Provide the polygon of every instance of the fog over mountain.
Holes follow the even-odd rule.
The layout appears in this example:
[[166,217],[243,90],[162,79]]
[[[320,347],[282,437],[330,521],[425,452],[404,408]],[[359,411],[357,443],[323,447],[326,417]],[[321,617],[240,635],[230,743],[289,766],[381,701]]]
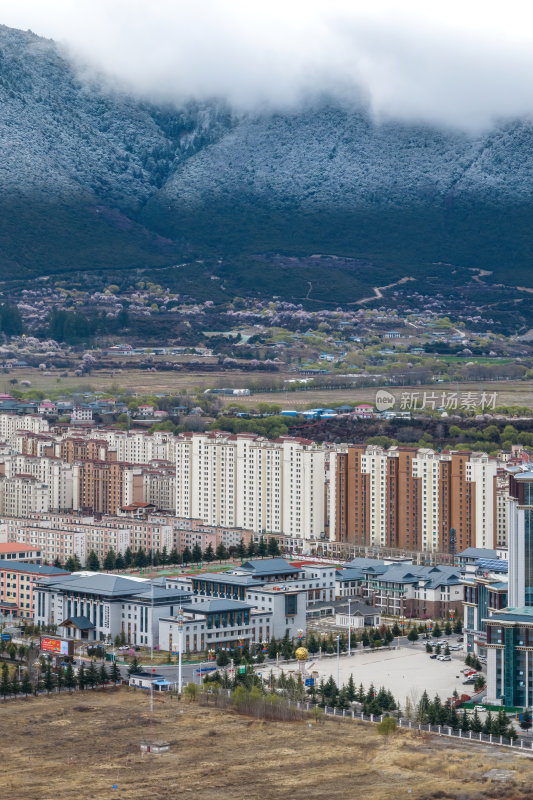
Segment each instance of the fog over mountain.
[[[196,258],[213,260],[279,252],[304,258],[318,252],[352,256],[386,270],[386,279],[425,273],[436,261],[492,269],[497,279],[531,285],[533,161],[533,126],[527,114],[527,92],[516,91],[507,101],[519,116],[508,118],[502,105],[475,109],[469,121],[448,113],[448,125],[437,124],[428,104],[422,103],[423,87],[402,115],[390,103],[380,104],[378,92],[337,80],[309,83],[310,72],[301,60],[289,69],[302,73],[302,80],[290,79],[284,98],[264,90],[264,102],[258,102],[258,76],[243,76],[241,97],[223,97],[222,87],[230,85],[231,72],[220,75],[220,91],[201,89],[199,77],[177,69],[174,95],[169,77],[156,83],[157,70],[148,71],[150,86],[140,84],[148,49],[138,49],[139,71],[131,74],[128,86],[117,65],[101,77],[86,66],[90,55],[80,48],[74,60],[71,49],[29,33],[0,26],[0,277],[74,270],[158,266]],[[96,54],[102,66],[101,50],[115,45],[116,30],[102,30]],[[353,299],[375,280],[368,270],[358,275]],[[255,275],[243,268],[243,290],[254,290]],[[155,46],[149,19],[144,32],[153,50],[165,50]],[[168,60],[159,53],[154,57],[162,76]],[[216,72],[220,49],[208,73]],[[504,116],[488,126],[496,111]],[[254,102],[246,96],[253,83]]]
[[167,100],[179,105],[190,99],[201,101],[217,98],[227,101],[235,110],[294,109],[312,93],[328,93],[354,107],[364,97],[374,116],[419,121],[477,131],[501,119],[533,113],[533,8],[523,0],[509,0],[505,3],[407,0],[373,0],[372,4],[361,0],[258,0],[255,4],[238,0],[197,0],[193,3],[177,3],[173,0],[65,0],[0,0],[0,21],[13,27],[27,28],[58,41],[77,69],[87,76],[96,74],[148,100]]

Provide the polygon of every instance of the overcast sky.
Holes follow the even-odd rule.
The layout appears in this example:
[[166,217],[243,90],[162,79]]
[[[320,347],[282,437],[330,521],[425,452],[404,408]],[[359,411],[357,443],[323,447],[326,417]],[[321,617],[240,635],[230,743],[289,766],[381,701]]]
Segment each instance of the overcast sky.
[[393,0],[131,0],[0,0],[0,22],[58,40],[76,62],[105,72],[142,95],[163,97],[179,103],[189,97],[223,96],[239,109],[263,107],[294,107],[315,90],[338,93],[345,101],[365,96],[375,114],[476,129],[502,117],[533,113],[533,2],[478,0]]

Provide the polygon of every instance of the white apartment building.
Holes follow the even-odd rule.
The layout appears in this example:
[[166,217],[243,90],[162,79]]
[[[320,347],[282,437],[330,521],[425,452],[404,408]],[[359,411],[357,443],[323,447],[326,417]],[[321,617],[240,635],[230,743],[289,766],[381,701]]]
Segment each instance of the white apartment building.
[[388,453],[378,446],[369,446],[366,453],[361,459],[361,472],[370,475],[369,487],[370,503],[370,525],[373,532],[371,540],[373,544],[385,546],[387,526],[386,505],[387,492],[386,481],[388,473]]
[[0,476],[0,514],[20,517],[24,517],[33,512],[47,512],[49,507],[49,487],[31,475],[16,475],[12,477]]
[[47,432],[49,429],[49,422],[41,416],[32,415],[0,414],[0,440],[8,443],[13,444],[16,432],[20,430],[29,431],[36,434]]
[[479,548],[493,548],[495,544],[494,540],[495,528],[495,505],[494,498],[497,493],[496,486],[497,462],[484,453],[474,453],[466,466],[466,481],[475,484],[475,546]]
[[246,528],[258,532],[282,533],[303,539],[318,539],[324,534],[325,449],[308,440],[286,437],[273,441],[251,434],[231,435],[219,432],[205,434],[184,434],[176,439],[176,514],[181,517],[201,518],[207,524]]
[[172,519],[162,517],[151,520],[140,520],[123,517],[104,517],[97,520],[91,517],[45,513],[30,515],[31,519],[21,519],[8,516],[0,517],[0,542],[37,545],[43,550],[43,560],[52,562],[58,557],[63,563],[68,557],[76,555],[83,566],[92,549],[102,561],[109,550],[123,554],[129,546],[134,552],[142,548],[147,552],[166,549],[169,553],[175,545],[175,532]]
[[93,412],[90,407],[86,406],[74,405],[71,415],[71,422],[88,422],[92,421],[93,417]]
[[439,490],[442,455],[430,449],[423,448],[417,451],[417,456],[412,458],[412,474],[414,478],[419,478],[421,482],[422,511],[420,522],[422,550],[437,550],[439,545],[440,517],[442,512],[440,506],[441,499]]
[[157,460],[174,461],[175,436],[167,431],[160,431],[150,434],[145,431],[123,431],[112,429],[105,430],[98,429],[88,433],[88,438],[93,438],[107,442],[109,449],[116,452],[116,461],[134,464],[147,464],[152,461]]
[[[47,485],[49,494],[48,505],[47,509],[31,509],[35,511],[44,510],[53,510],[62,511],[72,509],[73,495],[73,474],[72,465],[66,463],[57,458],[32,456],[19,454],[5,457],[1,466],[7,479],[21,474],[30,475]],[[5,511],[1,513],[9,514]]]
[[154,505],[158,509],[175,513],[176,501],[176,474],[175,465],[168,462],[152,462],[142,473],[142,478],[143,484],[142,489],[144,502]]

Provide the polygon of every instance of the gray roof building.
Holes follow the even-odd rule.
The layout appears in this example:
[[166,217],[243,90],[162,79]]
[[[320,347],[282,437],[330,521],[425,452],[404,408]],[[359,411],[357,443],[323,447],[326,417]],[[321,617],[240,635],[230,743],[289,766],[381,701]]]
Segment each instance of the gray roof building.
[[65,570],[52,566],[46,565],[42,565],[15,560],[0,559],[0,570],[6,569],[13,571],[25,572],[45,576],[52,576],[61,575],[66,577],[70,574]]

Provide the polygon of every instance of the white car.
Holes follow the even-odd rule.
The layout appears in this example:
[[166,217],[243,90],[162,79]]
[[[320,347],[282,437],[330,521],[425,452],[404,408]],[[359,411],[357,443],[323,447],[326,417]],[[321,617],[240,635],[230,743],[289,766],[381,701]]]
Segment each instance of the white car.
[[451,661],[451,656],[442,654],[437,656],[437,660],[442,661]]

